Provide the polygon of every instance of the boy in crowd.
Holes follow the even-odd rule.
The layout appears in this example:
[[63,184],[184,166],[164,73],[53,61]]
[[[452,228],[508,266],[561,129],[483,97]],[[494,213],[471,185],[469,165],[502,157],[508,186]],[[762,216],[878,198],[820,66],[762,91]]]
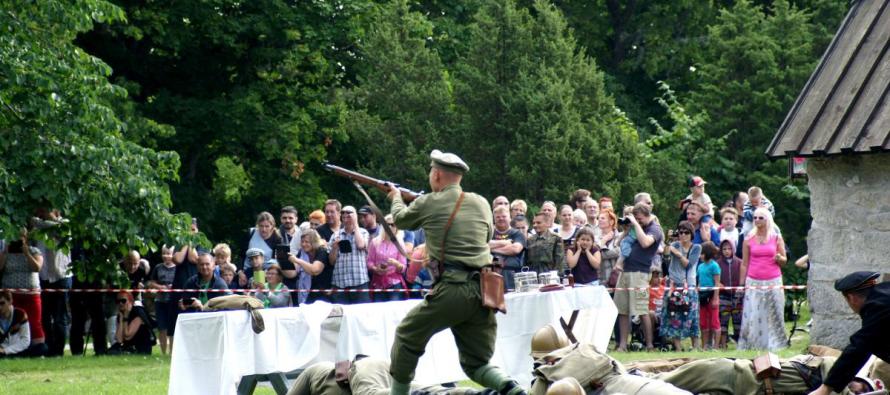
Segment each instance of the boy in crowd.
[[740,235],[739,229],[737,227],[738,217],[738,213],[736,209],[731,207],[720,209],[721,220],[720,231],[720,240],[732,240],[734,245],[739,245]]

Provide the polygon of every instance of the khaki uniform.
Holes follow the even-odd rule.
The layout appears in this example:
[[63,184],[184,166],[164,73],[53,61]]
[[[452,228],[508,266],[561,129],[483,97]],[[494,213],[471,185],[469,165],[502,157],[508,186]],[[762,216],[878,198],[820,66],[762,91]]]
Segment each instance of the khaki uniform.
[[[686,391],[664,382],[640,376],[630,375],[620,363],[607,355],[596,350],[592,344],[576,344],[552,352],[535,362],[542,364],[534,370],[534,380],[529,395],[545,395],[549,386],[558,380],[568,377],[575,377],[588,394],[669,395],[692,395]],[[545,361],[555,361],[550,365]]]
[[[765,394],[765,389],[763,381],[756,378],[752,360],[748,359],[711,358],[690,362],[672,371],[648,376],[666,382],[695,393],[751,395]],[[806,394],[822,384],[818,377],[827,377],[828,372],[836,359],[832,357],[820,357],[809,355],[801,355],[793,358],[780,360],[782,371],[779,377],[772,379],[772,388],[776,394]],[[814,374],[809,384],[799,372],[798,368],[808,369]],[[846,389],[842,394],[849,393]]]
[[335,381],[335,365],[331,362],[320,362],[310,366],[301,373],[296,379],[290,390],[288,391],[288,395],[350,395],[349,389],[341,386]]
[[398,194],[392,201],[391,213],[397,226],[404,229],[423,228],[426,235],[426,247],[432,261],[443,261],[445,270],[440,279],[423,301],[410,311],[398,326],[391,354],[392,365],[389,372],[398,383],[408,384],[413,378],[417,363],[431,337],[440,331],[450,328],[457,344],[461,366],[466,375],[482,385],[500,390],[512,380],[488,363],[493,353],[496,335],[496,322],[494,312],[481,306],[481,298],[478,269],[492,262],[488,242],[493,235],[492,214],[488,201],[477,194],[465,193],[464,199],[448,232],[443,256],[442,241],[445,236],[445,227],[462,191],[459,185],[451,184],[436,192],[425,194],[407,207]]

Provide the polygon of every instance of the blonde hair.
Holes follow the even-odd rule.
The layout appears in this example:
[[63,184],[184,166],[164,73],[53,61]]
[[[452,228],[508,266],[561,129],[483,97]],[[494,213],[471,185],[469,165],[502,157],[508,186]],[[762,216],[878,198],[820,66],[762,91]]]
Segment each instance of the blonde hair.
[[272,226],[274,229],[276,226],[276,222],[274,216],[273,217],[271,213],[265,211],[260,213],[259,213],[256,220],[256,225],[258,225],[262,222],[269,222]]
[[225,243],[219,243],[213,248],[212,252],[215,257],[221,255],[231,258],[231,249],[229,245]]
[[499,205],[493,209],[493,214],[509,214],[510,212],[508,208],[503,205]]
[[[384,230],[381,230],[378,237],[380,241],[387,240],[391,241],[395,243],[403,244],[404,234],[403,230],[398,230],[395,234],[397,240],[390,240],[388,233]],[[387,214],[384,218],[384,223],[380,226],[389,226],[388,224],[394,221],[392,214]]]
[[577,209],[573,211],[573,220],[583,221],[585,224],[588,223],[587,216],[584,210],[580,209]]
[[234,264],[230,263],[226,263],[224,264],[219,266],[220,270],[220,274],[222,274],[225,272],[230,272],[234,275],[237,271],[236,267]]
[[325,245],[317,231],[313,229],[308,229],[301,234],[301,239],[305,238],[307,240],[314,250],[321,248]]
[[517,199],[513,201],[512,201],[510,205],[510,209],[516,208],[520,210],[523,214],[527,212],[527,205],[525,201],[521,199]]
[[[769,210],[765,208],[761,207],[755,210],[753,216],[762,216],[765,218],[767,233],[767,237],[770,238],[777,235],[778,227],[775,225],[774,220]],[[755,225],[755,228],[750,231],[745,239],[750,239],[755,237],[757,233],[757,229]]]

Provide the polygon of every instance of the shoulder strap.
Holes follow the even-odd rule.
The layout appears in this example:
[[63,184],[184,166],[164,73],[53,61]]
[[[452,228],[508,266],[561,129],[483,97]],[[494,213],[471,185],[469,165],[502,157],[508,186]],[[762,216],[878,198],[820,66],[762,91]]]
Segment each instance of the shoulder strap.
[[445,244],[449,230],[465,196],[465,192],[461,192],[461,193],[450,216],[444,229],[444,233],[441,246],[442,256],[440,261],[444,263],[446,257],[445,254]]

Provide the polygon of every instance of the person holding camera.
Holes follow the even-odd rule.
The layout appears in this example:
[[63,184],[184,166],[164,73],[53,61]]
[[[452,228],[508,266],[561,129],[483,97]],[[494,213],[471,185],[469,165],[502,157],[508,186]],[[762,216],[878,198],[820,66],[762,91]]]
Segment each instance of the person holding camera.
[[39,274],[44,262],[42,253],[29,238],[28,228],[20,228],[19,239],[5,244],[5,248],[0,249],[0,274],[2,274],[1,288],[26,288],[31,290],[27,292],[13,294],[13,303],[27,313],[31,340],[31,345],[25,353],[30,355],[41,356],[45,354],[47,350],[42,322],[42,306],[40,292]]
[[[332,235],[329,243],[331,247],[330,261],[334,262],[334,270],[332,278],[332,283],[335,288],[346,290],[368,290],[370,281],[367,265],[367,249],[370,236],[367,230],[358,226],[357,214],[354,206],[344,206],[341,213],[343,228],[337,233]],[[371,302],[369,293],[362,291],[357,292],[337,292],[333,294],[333,302],[341,304],[366,303]]]
[[627,345],[630,328],[630,316],[639,316],[643,327],[647,350],[654,350],[653,341],[653,329],[652,322],[648,313],[648,303],[649,295],[648,291],[649,275],[653,259],[664,238],[664,233],[645,202],[641,202],[634,205],[630,215],[625,216],[635,234],[635,239],[631,245],[630,253],[614,270],[622,273],[618,282],[615,294],[615,301],[619,314],[619,340],[617,350],[622,352],[627,350]]
[[[201,311],[207,303],[209,299],[219,296],[232,294],[224,280],[214,273],[215,262],[210,253],[202,252],[198,254],[197,267],[198,274],[190,278],[185,284],[185,288],[193,291],[182,292],[182,298],[179,302],[179,309],[183,311]],[[225,290],[223,291],[211,292],[210,290]]]

